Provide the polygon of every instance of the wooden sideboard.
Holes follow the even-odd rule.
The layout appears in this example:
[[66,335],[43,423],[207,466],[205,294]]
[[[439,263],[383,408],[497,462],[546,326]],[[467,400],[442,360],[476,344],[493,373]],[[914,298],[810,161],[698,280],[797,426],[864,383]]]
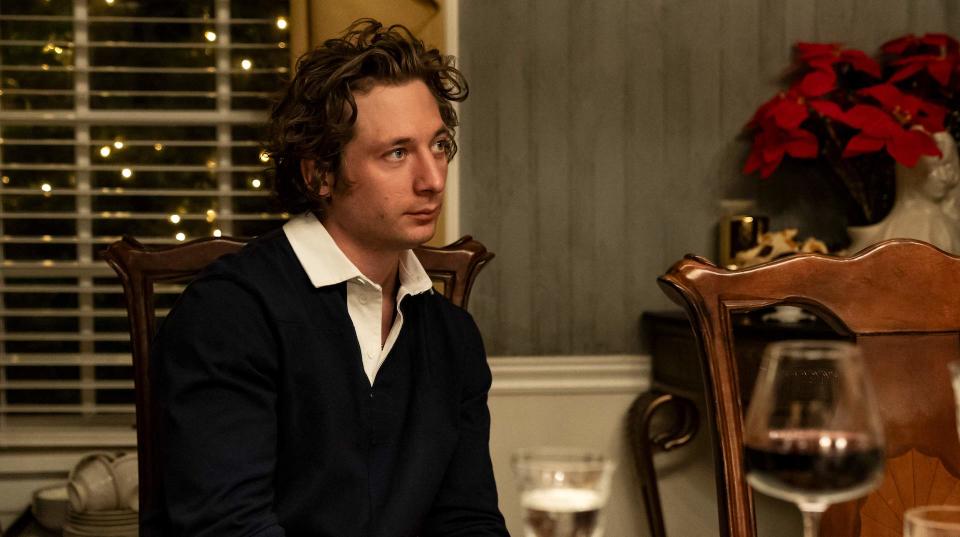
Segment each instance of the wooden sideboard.
[[[669,311],[643,312],[641,319],[641,333],[644,345],[652,357],[652,388],[691,398],[703,398],[704,391],[700,361],[692,328],[685,314],[681,310]],[[749,314],[735,315],[733,320],[739,368],[739,382],[745,402],[749,399],[763,351],[769,343],[792,339],[847,339],[847,336],[839,334],[820,319],[787,323],[763,320],[764,311]]]

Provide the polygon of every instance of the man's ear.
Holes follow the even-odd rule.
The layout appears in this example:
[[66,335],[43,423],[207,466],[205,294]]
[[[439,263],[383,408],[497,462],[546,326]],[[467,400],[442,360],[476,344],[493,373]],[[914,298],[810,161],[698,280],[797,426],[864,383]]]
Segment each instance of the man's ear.
[[[312,159],[301,159],[300,167],[303,178],[307,185],[321,197],[325,198],[331,196],[332,192],[332,186],[330,178],[333,176],[327,171],[319,172],[316,166],[316,161]],[[320,182],[317,184],[312,184],[315,182]]]

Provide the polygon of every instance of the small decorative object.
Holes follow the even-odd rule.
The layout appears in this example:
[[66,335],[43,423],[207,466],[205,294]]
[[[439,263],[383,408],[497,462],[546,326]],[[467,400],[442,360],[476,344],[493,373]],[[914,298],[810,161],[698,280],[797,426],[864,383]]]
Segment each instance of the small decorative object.
[[761,316],[762,320],[766,322],[775,322],[789,324],[815,321],[817,317],[798,306],[784,305],[774,306],[772,311]]
[[737,268],[745,268],[786,256],[798,253],[829,253],[826,245],[821,241],[811,237],[800,243],[795,240],[798,230],[793,228],[765,233],[760,236],[757,245],[747,250],[737,252],[734,259],[734,263]]
[[[752,138],[751,150],[744,167],[745,174],[757,172],[764,178],[770,177],[786,157],[808,162],[816,173],[827,173],[836,177],[837,193],[845,201],[849,226],[861,226],[879,223],[901,199],[893,194],[901,185],[895,183],[895,169],[914,169],[923,157],[941,158],[943,151],[934,135],[945,130],[960,136],[960,43],[946,34],[928,34],[921,37],[909,35],[885,43],[877,60],[858,50],[845,48],[837,43],[798,43],[795,47],[795,66],[788,78],[789,86],[760,107],[745,128],[745,134]],[[933,217],[942,221],[942,214],[952,216],[954,227],[960,226],[960,201],[952,196],[940,195],[945,205]]]

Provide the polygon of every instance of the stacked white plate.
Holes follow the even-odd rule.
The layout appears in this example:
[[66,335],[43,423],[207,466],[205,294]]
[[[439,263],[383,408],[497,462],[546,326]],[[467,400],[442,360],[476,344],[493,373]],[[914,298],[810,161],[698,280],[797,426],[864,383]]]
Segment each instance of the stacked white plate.
[[69,508],[67,515],[67,521],[63,528],[63,537],[138,537],[138,513],[131,510],[91,511],[78,513]]

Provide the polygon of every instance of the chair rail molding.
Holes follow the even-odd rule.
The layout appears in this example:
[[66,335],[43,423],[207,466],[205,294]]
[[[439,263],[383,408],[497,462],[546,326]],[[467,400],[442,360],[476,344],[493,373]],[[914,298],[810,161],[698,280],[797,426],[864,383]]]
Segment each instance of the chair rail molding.
[[538,395],[584,393],[628,393],[635,394],[648,390],[650,386],[651,368],[649,355],[626,354],[620,355],[513,356],[496,356],[488,359],[494,380],[490,392],[490,396],[513,395]]

